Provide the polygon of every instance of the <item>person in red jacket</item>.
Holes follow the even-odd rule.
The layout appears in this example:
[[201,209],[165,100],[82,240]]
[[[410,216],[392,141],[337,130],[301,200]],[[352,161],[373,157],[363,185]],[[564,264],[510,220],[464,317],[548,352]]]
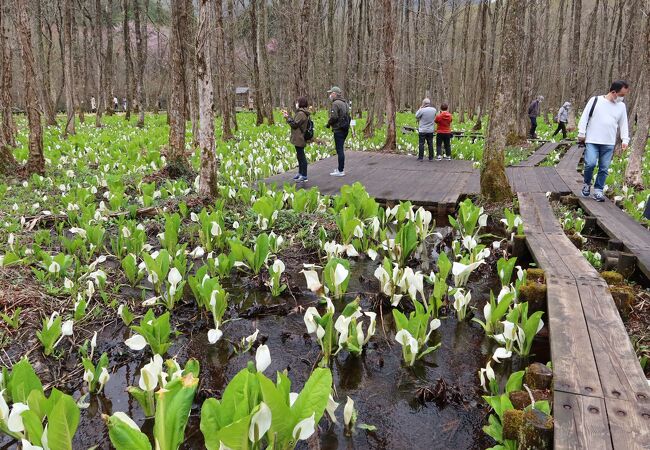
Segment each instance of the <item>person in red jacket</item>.
[[443,143],[445,148],[445,160],[451,160],[451,140],[452,136],[451,127],[451,123],[453,119],[451,113],[448,112],[448,104],[444,103],[441,106],[441,112],[436,116],[435,121],[437,126],[436,141],[436,151],[438,160],[442,160],[442,149]]

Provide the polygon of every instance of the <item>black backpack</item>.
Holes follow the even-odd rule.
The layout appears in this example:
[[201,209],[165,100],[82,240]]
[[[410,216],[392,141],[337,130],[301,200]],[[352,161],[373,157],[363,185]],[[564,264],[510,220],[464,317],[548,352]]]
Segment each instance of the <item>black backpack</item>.
[[307,126],[304,132],[304,135],[305,141],[311,141],[314,137],[314,124],[311,118],[308,115],[307,120]]

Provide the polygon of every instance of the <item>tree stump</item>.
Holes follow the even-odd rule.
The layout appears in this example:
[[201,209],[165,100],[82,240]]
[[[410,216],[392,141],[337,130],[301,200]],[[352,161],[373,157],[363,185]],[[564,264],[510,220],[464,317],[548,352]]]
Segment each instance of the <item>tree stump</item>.
[[519,297],[521,302],[528,302],[530,312],[541,311],[546,311],[547,307],[547,286],[534,281],[528,281],[523,285],[519,287]]
[[512,241],[512,255],[520,259],[527,254],[528,250],[526,244],[526,240],[525,236],[514,235]]
[[532,409],[524,413],[523,423],[519,431],[519,441],[518,450],[540,450],[551,449],[553,444],[553,421],[552,417],[539,410]]
[[[515,409],[523,410],[524,409],[531,404],[530,394],[525,390],[521,390],[519,391],[514,391],[509,393],[509,398],[512,404]],[[535,389],[531,391],[531,392],[535,401],[539,401],[544,400],[550,401],[551,399],[550,390],[545,390]]]
[[607,249],[610,250],[622,251],[624,250],[624,246],[623,242],[617,239],[610,239],[608,242]]
[[545,365],[540,363],[533,363],[527,368],[524,379],[525,384],[532,390],[538,389],[541,390],[550,389],[552,384],[553,377],[553,373],[551,369]]
[[566,195],[560,197],[560,202],[565,205],[570,206],[577,206],[578,204],[578,198],[572,195]]
[[597,221],[596,217],[592,216],[586,216],[585,219],[585,224],[583,228],[583,233],[591,233],[596,230],[597,226]]
[[637,259],[635,255],[631,253],[623,252],[619,253],[617,268],[617,272],[621,274],[625,279],[630,279],[635,271]]
[[523,423],[524,411],[516,409],[510,409],[503,412],[503,435],[504,439],[515,440],[518,438],[519,430]]
[[601,277],[606,281],[608,285],[618,285],[623,284],[624,279],[622,275],[619,273],[615,271],[604,271],[602,272],[601,273]]
[[611,286],[609,287],[612,297],[622,319],[626,321],[634,303],[635,297],[634,292],[630,286],[624,285],[620,285],[616,286]]

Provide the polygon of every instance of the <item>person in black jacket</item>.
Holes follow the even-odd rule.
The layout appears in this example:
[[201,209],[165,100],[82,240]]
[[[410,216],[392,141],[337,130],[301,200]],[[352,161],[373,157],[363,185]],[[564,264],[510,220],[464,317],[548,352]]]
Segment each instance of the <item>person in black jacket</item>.
[[334,176],[341,177],[345,176],[344,167],[345,160],[344,149],[344,145],[349,131],[350,123],[350,113],[347,101],[343,98],[341,89],[335,86],[328,90],[330,100],[333,102],[329,113],[329,119],[326,127],[332,129],[338,160],[338,168],[329,175]]
[[297,99],[295,106],[297,111],[293,117],[289,116],[288,111],[283,113],[285,118],[291,129],[291,133],[290,142],[295,146],[298,163],[298,174],[292,179],[298,182],[308,182],[307,169],[308,163],[305,154],[305,147],[307,143],[305,136],[308,125],[310,113],[308,110],[308,99],[304,96]]

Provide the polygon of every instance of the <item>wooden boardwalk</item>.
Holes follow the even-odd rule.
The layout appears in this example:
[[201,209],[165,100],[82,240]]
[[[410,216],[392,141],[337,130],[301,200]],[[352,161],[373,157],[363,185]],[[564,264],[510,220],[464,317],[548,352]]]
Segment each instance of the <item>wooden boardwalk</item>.
[[[480,189],[479,180],[479,171],[473,167],[473,162],[464,160],[438,161],[427,161],[419,162],[415,156],[372,152],[346,151],[345,177],[334,177],[329,175],[337,166],[337,156],[332,156],[308,165],[308,181],[305,185],[306,189],[316,185],[322,193],[330,195],[337,194],[343,185],[359,182],[364,185],[368,193],[383,202],[396,202],[408,200],[416,204],[428,206],[455,206],[462,196],[478,194]],[[268,184],[276,183],[279,187],[285,183],[293,183],[292,178],[296,173],[292,171],[270,177],[263,181]]]
[[622,241],[626,250],[636,256],[639,269],[650,279],[650,231],[635,220],[611,201],[597,202],[590,198],[582,198],[581,191],[583,181],[582,177],[576,170],[578,164],[582,155],[582,149],[574,145],[567,153],[558,166],[558,173],[569,187],[572,193],[576,195],[582,209],[588,214],[595,217],[600,228],[612,238]]
[[650,390],[606,283],[565,235],[551,208],[546,196],[540,193],[519,193],[518,198],[528,246],[534,258],[546,275],[551,354],[554,372],[554,391],[555,449],[650,449]]

